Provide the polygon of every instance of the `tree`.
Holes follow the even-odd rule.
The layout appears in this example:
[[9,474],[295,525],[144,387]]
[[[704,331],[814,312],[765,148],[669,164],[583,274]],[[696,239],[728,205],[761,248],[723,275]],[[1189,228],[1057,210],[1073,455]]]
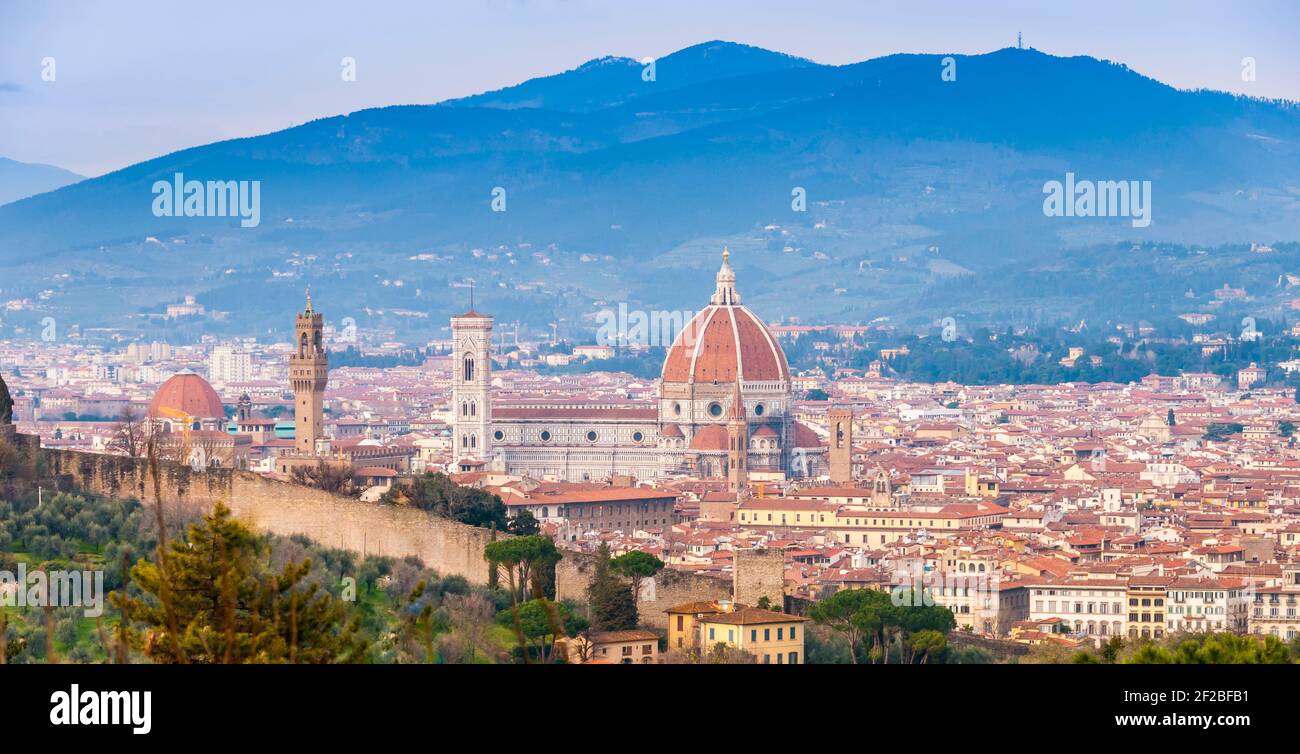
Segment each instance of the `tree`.
[[924,664],[931,656],[941,657],[946,650],[948,644],[946,634],[938,630],[930,629],[923,629],[912,636],[911,645],[911,655],[908,663],[916,663],[916,658],[920,656],[920,664]]
[[164,559],[161,545],[156,563],[141,559],[131,570],[131,578],[144,594],[134,598],[123,592],[113,593],[113,603],[135,624],[128,633],[133,645],[156,663],[323,663],[359,661],[367,646],[358,636],[360,621],[348,604],[304,581],[311,569],[311,560],[287,563],[281,572],[273,572],[265,561],[266,540],[231,518],[231,511],[220,502],[201,521],[190,526],[186,537],[173,540]]
[[631,583],[634,603],[639,602],[642,584],[645,579],[653,577],[666,566],[659,558],[643,551],[633,550],[610,560],[610,567],[613,572],[628,578]]
[[1127,664],[1292,664],[1292,659],[1288,646],[1275,636],[1244,636],[1223,632],[1181,637],[1176,637],[1164,644],[1144,644],[1127,660]]
[[484,527],[494,526],[501,531],[507,531],[509,525],[507,509],[498,496],[476,488],[459,485],[442,473],[428,472],[409,483],[396,485],[379,499],[386,504],[404,503],[469,525]]
[[[525,639],[532,642],[542,663],[553,659],[553,654],[548,651],[561,636],[570,636],[569,629],[579,627],[570,621],[574,618],[569,608],[565,605],[541,598],[527,601],[510,610],[502,611],[498,614],[498,621],[505,625],[514,620],[514,615],[517,611],[519,627]],[[521,648],[525,653],[530,651],[528,645],[521,643]]]
[[1174,412],[1172,408],[1170,408],[1167,413],[1167,425],[1171,427],[1176,426],[1176,421]]
[[[497,569],[505,569],[509,587],[517,641],[524,654],[524,661],[528,662],[526,636],[521,623],[519,603],[529,583],[529,574],[532,569],[557,562],[561,557],[550,538],[538,535],[523,537],[517,537],[491,542],[485,547],[485,557]],[[541,592],[540,584],[535,590]]]
[[355,471],[350,465],[337,463],[329,463],[320,459],[315,466],[294,466],[291,473],[295,482],[301,484],[318,488],[327,492],[346,494],[351,492]]
[[853,665],[858,662],[858,648],[863,636],[864,622],[854,619],[858,612],[880,598],[875,595],[888,596],[883,593],[862,589],[843,589],[809,607],[808,615],[815,623],[826,626],[843,635],[848,641]]
[[109,444],[110,449],[116,452],[132,458],[138,458],[144,456],[146,435],[152,431],[152,422],[142,419],[127,405],[120,413]]
[[526,509],[525,509],[509,519],[506,529],[508,533],[518,536],[526,536],[538,534],[540,531],[540,524],[534,515]]
[[602,542],[597,551],[592,578],[587,591],[590,618],[592,630],[603,631],[629,630],[637,627],[638,619],[635,597],[630,587],[612,572],[610,554],[608,545]]
[[[896,593],[859,589],[839,591],[809,608],[809,616],[817,623],[841,632],[849,639],[855,664],[858,644],[868,636],[871,640],[870,657],[888,664],[891,653],[896,645],[901,658],[913,663],[919,656],[923,662],[932,655],[941,654],[946,647],[946,636],[956,625],[955,618],[949,609],[940,605],[929,604],[923,591],[902,590]],[[934,634],[945,638],[941,643]]]
[[490,644],[487,640],[487,627],[491,625],[497,613],[492,602],[481,594],[472,593],[461,595],[448,595],[445,602],[452,625],[463,639],[463,651],[449,658],[449,661],[464,662],[475,662],[480,651],[489,648]]

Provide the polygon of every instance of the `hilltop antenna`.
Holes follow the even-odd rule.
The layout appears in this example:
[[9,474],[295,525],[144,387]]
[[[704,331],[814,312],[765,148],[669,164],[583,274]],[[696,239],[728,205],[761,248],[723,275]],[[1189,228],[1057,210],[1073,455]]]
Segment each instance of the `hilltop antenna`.
[[1017,36],[1017,49],[1023,49],[1022,38],[1022,33],[1018,31]]

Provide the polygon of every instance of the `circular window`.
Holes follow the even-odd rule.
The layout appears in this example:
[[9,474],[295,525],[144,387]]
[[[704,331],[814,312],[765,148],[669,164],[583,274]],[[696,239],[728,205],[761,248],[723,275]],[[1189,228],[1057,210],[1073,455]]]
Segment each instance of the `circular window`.
[[709,414],[715,417],[718,417],[722,415],[723,411],[721,404],[715,402],[708,405],[708,410]]
[[681,403],[674,403],[673,410],[675,415],[680,415],[682,411]]
[[594,430],[586,432],[586,439],[590,442],[596,442],[598,435]]
[[762,416],[766,408],[761,404],[754,404],[753,411],[756,416]]
[[548,442],[553,438],[549,430],[543,430],[540,434],[540,439],[544,442]]
[[504,439],[504,434],[502,430],[498,430],[493,433],[494,440],[500,441]]
[[639,443],[643,442],[644,438],[644,434],[640,431],[637,431],[633,433],[632,437],[635,442]]

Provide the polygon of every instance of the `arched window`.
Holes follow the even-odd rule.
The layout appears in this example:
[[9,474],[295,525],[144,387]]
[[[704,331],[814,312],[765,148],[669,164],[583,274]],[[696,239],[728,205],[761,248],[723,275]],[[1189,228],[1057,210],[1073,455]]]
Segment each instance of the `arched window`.
[[299,356],[302,357],[306,355],[306,352],[308,340],[306,332],[301,333],[300,341]]
[[466,354],[463,361],[463,381],[468,382],[473,381],[474,377],[474,370],[475,366],[474,359],[471,355]]
[[470,416],[476,416],[477,414],[476,405],[476,401],[470,401]]

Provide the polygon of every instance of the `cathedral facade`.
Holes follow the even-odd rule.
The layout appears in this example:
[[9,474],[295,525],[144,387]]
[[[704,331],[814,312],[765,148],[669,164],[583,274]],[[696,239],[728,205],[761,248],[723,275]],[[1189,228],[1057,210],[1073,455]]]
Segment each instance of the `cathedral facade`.
[[507,473],[564,481],[597,481],[628,474],[644,481],[679,475],[729,480],[731,489],[741,489],[746,482],[823,476],[827,471],[826,447],[814,431],[795,420],[790,373],[784,351],[762,321],[742,303],[726,250],[711,300],[685,326],[666,353],[656,402],[639,405],[589,403],[582,406],[503,400],[492,396],[490,354],[493,318],[472,310],[451,319],[454,354],[453,405],[453,460],[459,469],[486,467]]

